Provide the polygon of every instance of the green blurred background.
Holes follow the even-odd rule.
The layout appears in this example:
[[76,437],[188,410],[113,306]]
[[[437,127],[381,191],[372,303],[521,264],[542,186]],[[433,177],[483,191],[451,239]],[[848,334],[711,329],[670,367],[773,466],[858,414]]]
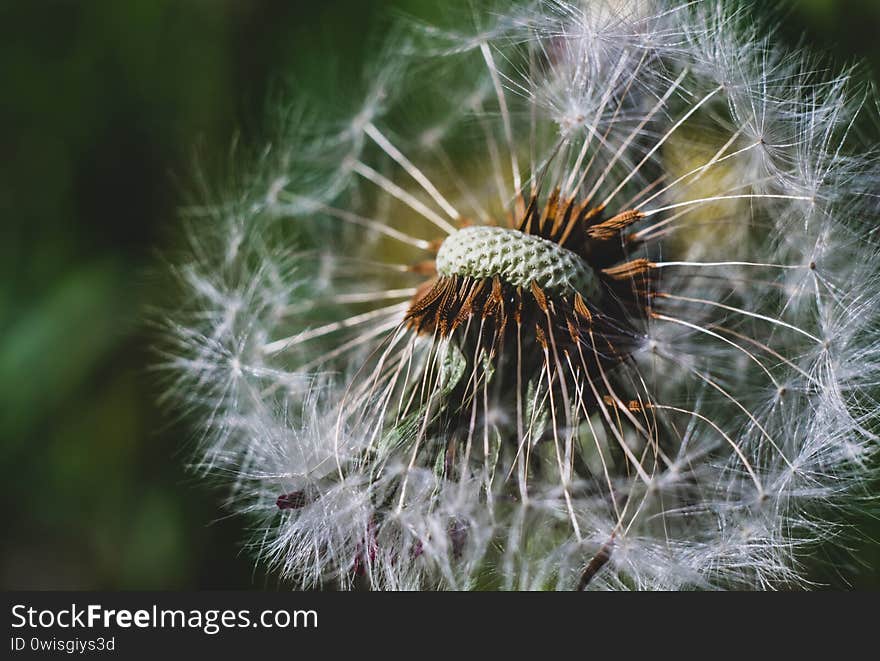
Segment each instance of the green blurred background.
[[[428,17],[437,9],[436,0],[327,0],[315,2],[272,0],[1,0],[0,7],[0,499],[5,522],[0,539],[0,588],[279,588],[241,549],[243,521],[222,517],[220,495],[186,473],[188,428],[164,415],[156,404],[159,387],[150,370],[152,337],[144,321],[148,305],[163,300],[156,256],[175,242],[176,208],[190,190],[196,163],[222,162],[237,132],[245,143],[260,138],[267,112],[283,90],[327,92],[358,73],[391,9]],[[880,0],[801,0],[792,3],[781,37],[796,44],[801,37],[842,62],[866,57],[874,79],[880,79]],[[863,568],[839,567],[850,583],[823,571],[823,579],[839,587],[880,587],[880,544],[867,542],[857,555]]]

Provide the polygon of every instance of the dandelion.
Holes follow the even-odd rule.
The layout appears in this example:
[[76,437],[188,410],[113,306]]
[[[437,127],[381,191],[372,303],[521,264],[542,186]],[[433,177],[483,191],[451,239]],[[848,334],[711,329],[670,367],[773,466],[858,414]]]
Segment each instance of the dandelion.
[[806,550],[841,533],[847,510],[864,503],[878,440],[875,389],[880,378],[877,153],[858,138],[857,119],[877,110],[850,71],[834,75],[803,53],[785,51],[749,11],[726,2],[573,2],[543,0],[468,17],[468,27],[411,25],[394,36],[358,109],[345,118],[293,113],[280,139],[262,153],[247,176],[189,212],[190,253],[177,270],[187,303],[168,321],[168,398],[201,418],[199,471],[230,483],[229,507],[252,516],[254,551],[297,586],[388,589],[768,588],[807,584],[798,560]]

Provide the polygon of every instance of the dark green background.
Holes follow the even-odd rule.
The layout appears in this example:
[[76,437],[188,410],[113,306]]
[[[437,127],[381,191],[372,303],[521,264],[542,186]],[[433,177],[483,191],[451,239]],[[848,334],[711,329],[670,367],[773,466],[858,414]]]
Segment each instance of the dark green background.
[[[192,189],[194,163],[222,163],[237,131],[245,144],[260,140],[269,108],[284,91],[330,95],[358,74],[391,8],[427,17],[436,9],[434,1],[329,0],[312,2],[269,0],[101,0],[87,1],[0,1],[0,482],[3,528],[0,539],[0,588],[202,588],[279,587],[242,551],[243,521],[225,518],[218,506],[221,496],[186,473],[188,428],[165,417],[155,402],[160,389],[150,370],[152,336],[144,321],[148,304],[163,301],[157,256],[175,243],[175,208]],[[796,43],[800,37],[844,62],[854,57],[867,58],[875,79],[880,68],[880,6],[877,0],[804,0],[793,3],[780,38]],[[858,556],[864,565],[854,585],[880,587],[880,552],[869,542]],[[841,574],[853,576],[853,567],[840,566]]]

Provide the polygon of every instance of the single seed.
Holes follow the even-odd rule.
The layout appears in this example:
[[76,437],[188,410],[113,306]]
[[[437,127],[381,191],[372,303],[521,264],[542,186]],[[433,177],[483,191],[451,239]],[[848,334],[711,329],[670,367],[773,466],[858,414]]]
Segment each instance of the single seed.
[[295,509],[299,509],[303,507],[307,504],[307,499],[305,494],[302,490],[293,492],[282,494],[276,499],[276,505],[280,510]]

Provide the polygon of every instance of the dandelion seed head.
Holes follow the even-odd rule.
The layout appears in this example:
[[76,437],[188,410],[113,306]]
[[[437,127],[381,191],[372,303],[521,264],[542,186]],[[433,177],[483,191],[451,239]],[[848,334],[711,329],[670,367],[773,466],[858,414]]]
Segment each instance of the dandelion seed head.
[[844,533],[846,512],[863,506],[876,461],[880,368],[876,145],[864,144],[857,122],[877,108],[852,71],[834,72],[813,57],[781,48],[770,27],[737,2],[573,2],[544,0],[475,13],[441,26],[410,25],[394,32],[367,75],[363,101],[342,117],[293,111],[279,140],[255,158],[254,173],[188,214],[190,253],[176,270],[186,303],[169,317],[162,361],[170,383],[165,397],[199,420],[199,469],[230,482],[229,505],[256,521],[253,550],[297,586],[388,589],[594,589],[765,588],[810,584],[799,561],[812,548]]

